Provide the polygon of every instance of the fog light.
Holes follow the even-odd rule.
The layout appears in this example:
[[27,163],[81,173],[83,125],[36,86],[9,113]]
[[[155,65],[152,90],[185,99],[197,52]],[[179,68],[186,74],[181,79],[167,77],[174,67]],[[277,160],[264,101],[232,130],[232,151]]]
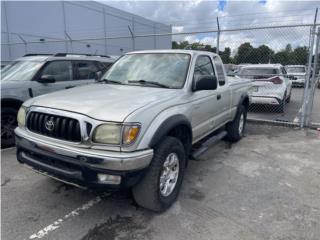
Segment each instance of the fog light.
[[121,182],[121,176],[115,175],[101,174],[97,174],[97,175],[99,182],[107,184],[120,184]]

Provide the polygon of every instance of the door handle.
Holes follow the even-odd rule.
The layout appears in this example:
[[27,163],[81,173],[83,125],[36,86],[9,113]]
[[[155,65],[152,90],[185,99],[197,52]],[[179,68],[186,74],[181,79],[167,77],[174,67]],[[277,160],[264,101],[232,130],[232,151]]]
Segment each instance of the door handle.
[[69,89],[74,87],[76,86],[66,86],[65,89]]
[[217,96],[217,100],[220,100],[221,98],[221,94],[218,94]]

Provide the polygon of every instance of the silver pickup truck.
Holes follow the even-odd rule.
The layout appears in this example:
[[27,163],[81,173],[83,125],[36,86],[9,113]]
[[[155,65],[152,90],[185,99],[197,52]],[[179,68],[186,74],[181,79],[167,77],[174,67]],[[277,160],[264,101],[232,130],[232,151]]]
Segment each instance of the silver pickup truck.
[[154,50],[127,53],[116,62],[102,78],[99,83],[58,92],[34,98],[25,102],[18,112],[18,126],[15,130],[17,147],[17,158],[19,162],[29,166],[34,170],[62,181],[81,187],[131,188],[136,202],[143,207],[156,211],[162,211],[168,208],[177,198],[189,159],[198,156],[214,141],[223,137],[231,141],[238,141],[243,135],[250,98],[249,91],[251,85],[250,81],[227,78],[221,59],[218,55],[208,52],[184,50]]

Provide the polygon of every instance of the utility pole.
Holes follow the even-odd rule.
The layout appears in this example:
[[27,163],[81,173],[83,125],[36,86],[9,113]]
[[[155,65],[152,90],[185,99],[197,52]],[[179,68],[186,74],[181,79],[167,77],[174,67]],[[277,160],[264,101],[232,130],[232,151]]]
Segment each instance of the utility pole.
[[216,53],[219,54],[219,49],[220,35],[220,28],[219,21],[218,17],[216,18],[217,22],[217,26],[218,30],[217,35],[217,40],[216,49]]

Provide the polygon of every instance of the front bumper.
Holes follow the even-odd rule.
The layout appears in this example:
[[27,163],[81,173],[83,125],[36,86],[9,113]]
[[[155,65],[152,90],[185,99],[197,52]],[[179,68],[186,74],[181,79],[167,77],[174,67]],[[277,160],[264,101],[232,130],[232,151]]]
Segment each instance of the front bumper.
[[[15,129],[17,150],[17,157],[18,161],[27,165],[38,171],[62,181],[75,184],[80,186],[91,187],[106,186],[119,188],[126,187],[130,187],[137,183],[143,175],[150,163],[153,157],[153,150],[151,149],[140,151],[125,153],[127,152],[114,152],[101,150],[85,149],[58,144],[54,144],[46,140],[40,139],[30,135],[27,131],[18,127]],[[121,176],[121,183],[117,185],[103,183],[98,181],[97,174],[101,173],[118,176]]]

